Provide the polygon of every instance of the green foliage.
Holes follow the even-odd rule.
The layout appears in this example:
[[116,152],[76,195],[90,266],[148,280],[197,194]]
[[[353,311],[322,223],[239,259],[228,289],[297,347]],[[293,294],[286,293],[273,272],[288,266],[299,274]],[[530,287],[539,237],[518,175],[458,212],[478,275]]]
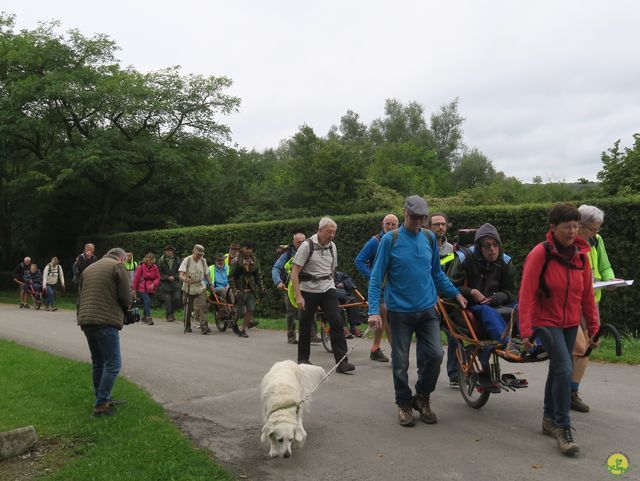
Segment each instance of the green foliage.
[[605,193],[609,195],[627,195],[640,193],[640,133],[634,134],[634,146],[621,151],[619,146],[620,140],[616,141],[613,147],[607,152],[602,153],[603,168],[597,175],[598,179],[602,181],[602,187]]
[[[310,235],[316,232],[319,217],[298,219],[175,229],[140,232],[127,232],[93,239],[101,252],[116,245],[131,250],[139,257],[150,251],[158,253],[165,244],[171,243],[177,247],[179,254],[188,255],[195,243],[204,244],[209,258],[214,252],[225,251],[230,243],[249,239],[256,242],[258,256],[265,273],[270,273],[275,259],[277,245],[289,243],[293,234],[299,231]],[[521,270],[526,255],[536,244],[542,241],[548,228],[547,213],[552,204],[543,204],[476,206],[455,205],[447,199],[428,199],[433,211],[445,211],[453,222],[452,239],[458,228],[472,228],[488,221],[497,227],[503,240],[505,250],[513,257],[516,267]],[[617,277],[634,278],[640,270],[640,257],[628,253],[636,251],[639,243],[637,226],[640,220],[640,197],[622,199],[591,199],[585,202],[602,208],[606,213],[605,226],[602,232]],[[360,287],[366,287],[366,283],[357,273],[353,263],[357,254],[367,240],[378,232],[382,217],[389,212],[394,212],[401,217],[401,202],[384,212],[333,217],[338,225],[336,241],[339,257],[339,269],[352,275]],[[637,286],[604,293],[601,308],[603,319],[623,328],[640,329],[640,321],[635,306],[640,302],[640,295]],[[269,317],[283,315],[281,298],[267,279],[268,291],[258,309],[258,314]]]

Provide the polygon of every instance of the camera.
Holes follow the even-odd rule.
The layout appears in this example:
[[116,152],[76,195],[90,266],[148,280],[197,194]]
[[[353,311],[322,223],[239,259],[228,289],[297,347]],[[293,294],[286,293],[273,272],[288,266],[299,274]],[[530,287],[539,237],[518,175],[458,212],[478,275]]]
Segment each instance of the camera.
[[131,307],[124,311],[124,318],[123,325],[129,325],[140,321],[141,317],[140,314],[139,301],[135,298]]

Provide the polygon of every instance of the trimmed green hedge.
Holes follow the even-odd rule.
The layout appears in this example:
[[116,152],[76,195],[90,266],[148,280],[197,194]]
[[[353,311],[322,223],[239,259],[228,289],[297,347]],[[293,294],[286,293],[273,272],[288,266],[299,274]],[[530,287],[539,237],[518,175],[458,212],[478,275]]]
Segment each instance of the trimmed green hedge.
[[[101,254],[112,246],[119,246],[132,251],[141,259],[147,251],[160,254],[165,244],[173,244],[181,256],[189,254],[194,243],[204,244],[209,259],[216,252],[226,252],[229,244],[249,239],[256,243],[256,250],[266,278],[265,285],[271,288],[258,307],[258,315],[271,317],[283,315],[282,301],[269,278],[277,246],[288,243],[294,233],[300,231],[310,235],[316,231],[318,218],[303,219],[209,226],[123,233],[92,238]],[[531,248],[543,240],[548,227],[547,214],[551,204],[530,204],[518,206],[433,207],[432,212],[445,211],[454,225],[449,232],[453,235],[460,228],[477,227],[486,221],[495,225],[500,233],[506,251],[513,257],[515,264],[520,270],[524,259]],[[617,277],[633,279],[640,270],[640,258],[631,254],[639,247],[638,234],[640,211],[640,197],[593,200],[587,203],[597,206],[605,211],[605,226],[601,232]],[[351,274],[360,286],[366,287],[364,280],[357,274],[353,261],[364,243],[379,230],[384,213],[333,216],[338,225],[338,234],[335,240],[338,250],[339,269]],[[601,308],[603,319],[620,327],[635,331],[640,329],[640,321],[636,307],[640,300],[640,291],[635,286],[604,293]]]

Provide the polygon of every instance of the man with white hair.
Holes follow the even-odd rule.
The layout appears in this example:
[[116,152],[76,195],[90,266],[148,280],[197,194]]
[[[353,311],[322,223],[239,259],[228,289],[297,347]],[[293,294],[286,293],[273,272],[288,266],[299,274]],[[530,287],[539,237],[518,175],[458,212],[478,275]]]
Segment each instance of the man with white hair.
[[31,261],[31,257],[25,257],[22,262],[17,265],[13,272],[14,281],[19,285],[20,293],[20,308],[28,308],[30,307],[28,303],[29,295],[25,288],[25,277],[28,273],[30,269]]
[[[438,421],[430,406],[430,395],[435,389],[444,353],[440,339],[440,322],[435,310],[438,291],[448,298],[455,297],[463,309],[467,304],[466,300],[442,271],[436,237],[432,232],[420,227],[427,221],[428,209],[426,201],[420,196],[414,195],[407,198],[404,207],[404,224],[399,228],[388,232],[382,237],[371,276],[368,295],[369,311],[369,323],[372,328],[382,327],[382,319],[380,315],[380,298],[384,281],[384,297],[391,333],[393,377],[399,424],[412,427],[415,423],[412,408],[417,410],[425,423],[432,424]],[[412,338],[416,334],[416,354],[418,373],[415,396],[413,397],[408,378],[409,356]]]
[[323,217],[319,223],[318,232],[302,243],[295,254],[291,276],[291,281],[295,294],[296,303],[301,312],[300,320],[298,350],[298,364],[310,364],[310,347],[311,323],[315,321],[315,314],[319,305],[330,323],[330,335],[333,352],[336,363],[341,361],[335,371],[342,373],[352,372],[355,368],[345,356],[347,352],[347,346],[340,320],[339,304],[336,289],[334,283],[334,273],[337,266],[337,249],[333,242],[337,229],[336,223],[328,217]]
[[[358,270],[368,281],[371,275],[371,270],[374,264],[380,240],[385,233],[398,227],[398,217],[391,213],[385,216],[382,221],[382,228],[381,232],[371,237],[365,244],[355,259],[355,264]],[[391,334],[388,326],[386,309],[384,303],[384,299],[381,299],[380,308],[380,312],[383,324],[382,327],[374,330],[374,337],[370,352],[370,359],[374,361],[385,362],[389,362],[388,358],[382,351],[380,346],[383,332],[387,334],[387,338],[391,343]]]

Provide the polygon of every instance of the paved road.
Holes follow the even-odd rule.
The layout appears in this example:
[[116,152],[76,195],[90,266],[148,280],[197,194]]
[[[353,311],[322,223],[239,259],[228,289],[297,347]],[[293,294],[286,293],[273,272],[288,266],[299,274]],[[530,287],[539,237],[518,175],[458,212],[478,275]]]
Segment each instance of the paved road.
[[[530,382],[531,388],[492,396],[485,408],[474,410],[465,405],[459,392],[448,387],[445,372],[440,378],[432,403],[440,422],[435,425],[418,424],[412,428],[401,428],[396,421],[390,365],[368,361],[368,341],[359,344],[350,358],[358,368],[353,375],[333,374],[314,396],[311,412],[306,416],[307,444],[288,460],[267,458],[268,447],[259,443],[261,423],[258,387],[263,375],[275,361],[296,357],[295,346],[286,345],[284,333],[253,329],[249,339],[240,339],[230,333],[208,335],[182,334],[181,324],[161,321],[154,326],[138,325],[126,327],[122,335],[124,375],[146,389],[167,411],[175,422],[198,444],[211,450],[221,463],[244,480],[369,480],[536,480],[605,480],[611,478],[603,464],[612,452],[624,452],[637,465],[622,479],[640,479],[640,366],[590,365],[582,396],[592,405],[592,414],[574,414],[573,422],[582,453],[571,460],[560,455],[554,441],[540,433],[541,409],[546,363],[526,366],[522,370]],[[81,361],[90,360],[85,340],[70,311],[43,312],[2,305],[0,309],[0,337]],[[330,369],[333,358],[319,346],[312,347],[312,362]],[[504,364],[503,372],[518,372],[515,365]]]

